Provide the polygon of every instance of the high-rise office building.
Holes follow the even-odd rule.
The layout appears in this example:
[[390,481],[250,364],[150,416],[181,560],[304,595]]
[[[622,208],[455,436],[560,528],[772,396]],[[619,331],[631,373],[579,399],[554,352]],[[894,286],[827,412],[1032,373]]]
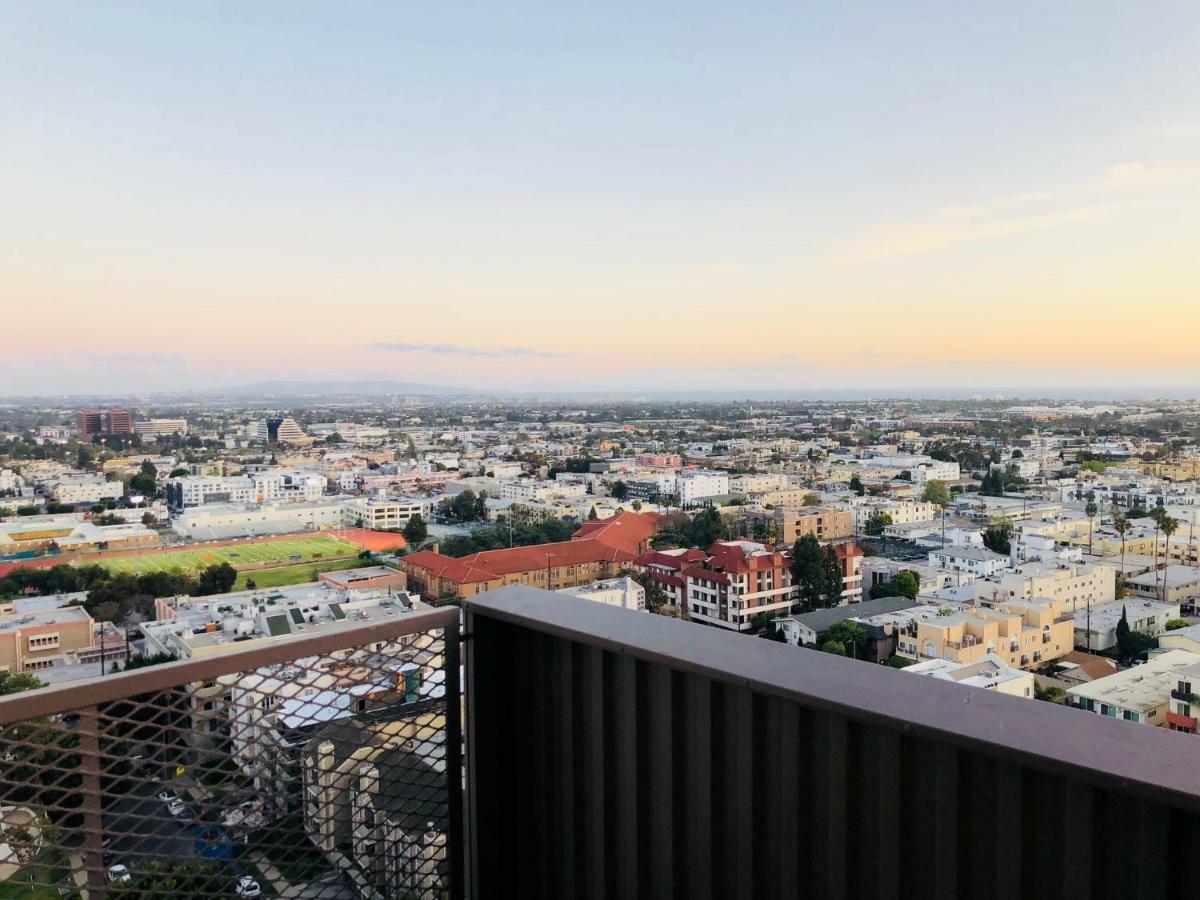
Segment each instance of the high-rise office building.
[[106,433],[113,435],[127,435],[133,433],[133,418],[131,413],[127,410],[119,408],[113,408],[106,411]]
[[78,412],[78,429],[81,437],[87,438],[102,432],[103,428],[102,417],[100,412],[94,409],[86,409]]

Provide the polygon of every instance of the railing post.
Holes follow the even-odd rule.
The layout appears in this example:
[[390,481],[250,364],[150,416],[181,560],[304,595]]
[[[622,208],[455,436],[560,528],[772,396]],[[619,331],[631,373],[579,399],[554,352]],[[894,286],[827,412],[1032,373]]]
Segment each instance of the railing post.
[[463,755],[460,634],[460,619],[445,625],[443,632],[444,652],[446,741],[447,806],[449,833],[449,895],[452,900],[462,900],[465,896],[465,874],[468,863],[464,835],[465,831],[463,793],[464,774],[462,765]]
[[80,762],[84,848],[84,862],[89,896],[95,898],[102,897],[105,884],[105,870],[104,863],[99,724],[100,720],[97,705],[90,705],[79,710]]

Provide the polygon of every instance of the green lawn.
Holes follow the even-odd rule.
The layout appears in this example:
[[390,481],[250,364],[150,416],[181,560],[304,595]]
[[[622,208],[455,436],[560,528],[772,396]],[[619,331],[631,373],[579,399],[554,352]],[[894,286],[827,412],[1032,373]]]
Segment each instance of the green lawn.
[[242,572],[235,583],[233,591],[245,590],[247,577],[253,579],[257,588],[279,587],[302,583],[310,581],[315,573],[339,570],[358,567],[364,564],[374,564],[372,560],[363,561],[356,558],[350,558],[276,567],[268,569]]
[[132,573],[179,570],[185,572],[194,572],[225,561],[239,569],[258,565],[288,563],[294,555],[307,562],[319,559],[353,558],[357,556],[359,547],[329,535],[307,535],[285,540],[253,542],[227,546],[205,547],[90,560],[113,573],[127,572]]

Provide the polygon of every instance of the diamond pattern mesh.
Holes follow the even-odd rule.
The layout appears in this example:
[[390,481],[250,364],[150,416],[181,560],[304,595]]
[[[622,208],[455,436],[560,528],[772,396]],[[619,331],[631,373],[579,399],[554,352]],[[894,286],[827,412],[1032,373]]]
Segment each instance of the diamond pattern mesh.
[[[265,665],[262,654],[228,653],[228,671],[213,678],[135,694],[142,671],[119,676],[131,694],[57,714],[12,721],[0,704],[0,798],[0,896],[63,897],[156,897],[449,898],[450,783],[461,778],[458,752],[447,754],[447,715],[459,715],[457,697],[447,705],[446,642],[442,629],[385,640],[373,639],[320,655],[306,655],[303,641],[278,642]],[[46,708],[66,708],[61,699]]]

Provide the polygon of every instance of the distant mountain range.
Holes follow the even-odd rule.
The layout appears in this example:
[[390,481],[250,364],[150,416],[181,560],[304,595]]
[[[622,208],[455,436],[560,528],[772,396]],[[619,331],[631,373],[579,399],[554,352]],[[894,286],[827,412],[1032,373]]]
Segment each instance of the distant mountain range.
[[371,396],[476,396],[486,393],[495,394],[504,392],[485,392],[464,388],[414,382],[380,380],[362,381],[331,381],[273,380],[233,387],[207,390],[202,393],[213,396],[256,397],[279,396],[333,396],[348,395]]

